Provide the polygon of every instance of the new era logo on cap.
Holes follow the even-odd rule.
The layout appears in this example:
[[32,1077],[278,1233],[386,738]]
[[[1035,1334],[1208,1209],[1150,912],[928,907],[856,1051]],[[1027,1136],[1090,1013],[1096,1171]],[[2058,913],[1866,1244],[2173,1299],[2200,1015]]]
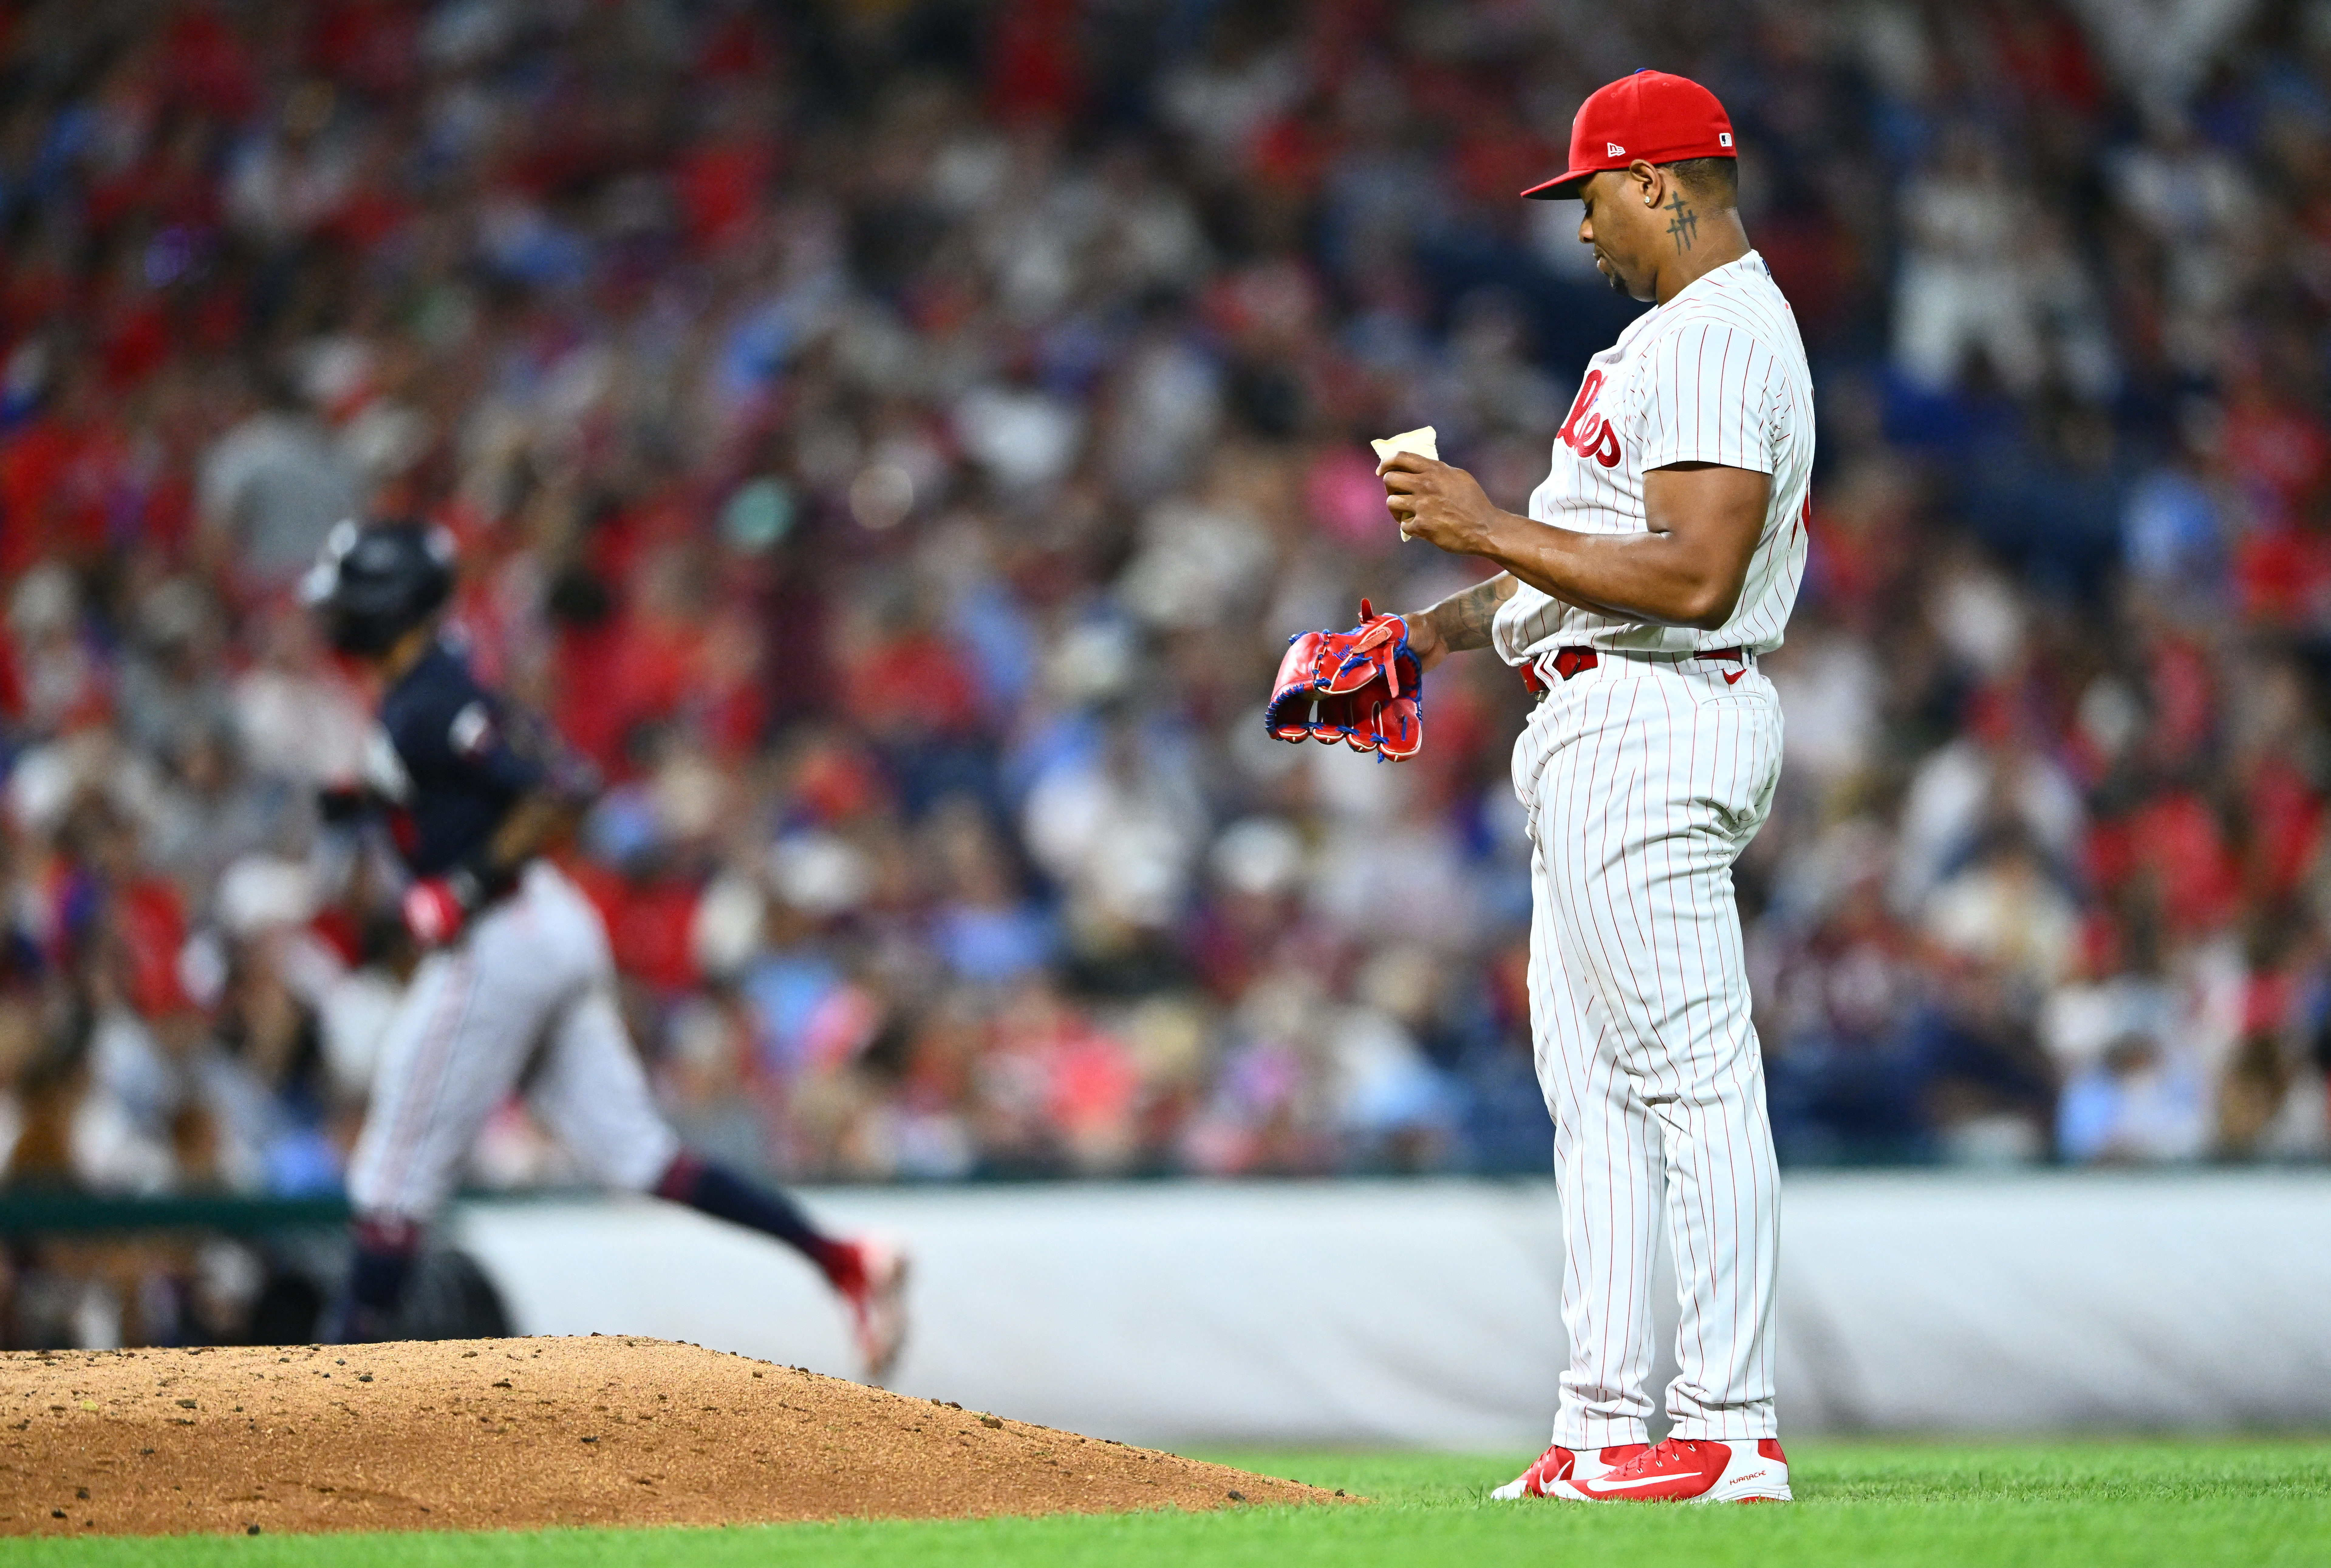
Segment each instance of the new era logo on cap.
[[1626,149],[1615,143],[1606,143],[1606,156],[1613,157],[1623,157]]

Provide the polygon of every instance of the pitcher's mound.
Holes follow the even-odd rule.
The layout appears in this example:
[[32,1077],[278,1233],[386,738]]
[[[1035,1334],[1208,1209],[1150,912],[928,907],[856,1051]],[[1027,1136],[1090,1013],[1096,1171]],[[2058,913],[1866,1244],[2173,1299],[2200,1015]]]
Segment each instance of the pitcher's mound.
[[928,1517],[1227,1506],[1333,1500],[1319,1489],[1006,1420],[689,1345],[650,1339],[589,1336],[321,1347],[17,1354],[0,1357],[0,1534],[173,1534],[764,1522],[843,1517]]

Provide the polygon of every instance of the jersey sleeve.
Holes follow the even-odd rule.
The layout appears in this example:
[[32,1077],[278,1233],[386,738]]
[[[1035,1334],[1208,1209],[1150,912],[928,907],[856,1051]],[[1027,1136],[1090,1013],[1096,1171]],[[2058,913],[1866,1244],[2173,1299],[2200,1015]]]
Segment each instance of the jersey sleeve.
[[1785,395],[1778,361],[1772,350],[1752,334],[1720,321],[1693,319],[1668,334],[1651,349],[1642,385],[1642,469],[1647,471],[1678,463],[1704,462],[1771,474],[1778,469],[1777,401]]
[[481,692],[456,710],[449,723],[446,736],[447,752],[454,766],[476,783],[511,799],[528,793],[544,784],[547,772],[543,760],[532,748],[517,746],[500,704]]
[[387,722],[392,739],[419,784],[450,785],[459,783],[510,801],[540,786],[547,770],[532,748],[515,745],[499,702],[473,685],[448,684],[411,703]]

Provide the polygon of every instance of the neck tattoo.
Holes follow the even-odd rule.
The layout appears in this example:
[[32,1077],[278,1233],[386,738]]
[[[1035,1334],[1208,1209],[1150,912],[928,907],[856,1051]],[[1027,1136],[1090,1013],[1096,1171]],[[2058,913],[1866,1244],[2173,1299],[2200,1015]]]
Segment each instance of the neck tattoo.
[[1684,203],[1679,191],[1665,209],[1675,214],[1666,231],[1674,240],[1679,256],[1691,248],[1696,242],[1697,216],[1694,208]]

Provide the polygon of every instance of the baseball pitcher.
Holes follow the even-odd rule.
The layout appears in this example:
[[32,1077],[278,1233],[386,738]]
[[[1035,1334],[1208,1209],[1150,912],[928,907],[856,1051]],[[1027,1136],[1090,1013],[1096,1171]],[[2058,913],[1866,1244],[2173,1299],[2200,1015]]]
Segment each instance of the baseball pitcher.
[[554,737],[480,686],[438,626],[454,579],[451,538],[415,523],[345,523],[335,529],[301,590],[335,648],[370,668],[384,693],[362,788],[340,792],[327,815],[383,814],[413,879],[403,903],[406,924],[425,951],[389,1027],[348,1179],[357,1248],[336,1336],[350,1342],[390,1337],[423,1227],[442,1208],[486,1117],[516,1089],[595,1177],[611,1188],[652,1193],[781,1240],[810,1259],[845,1301],[871,1378],[885,1375],[903,1341],[905,1259],[887,1243],[825,1235],[787,1198],[688,1154],[657,1109],[616,1005],[607,936],[596,910],[542,852],[589,800],[596,781]]
[[[1774,1414],[1771,1311],[1777,1252],[1778,1184],[1730,868],[1767,814],[1782,759],[1782,717],[1758,658],[1779,645],[1802,578],[1814,436],[1812,385],[1793,314],[1740,223],[1733,129],[1717,99],[1694,81],[1647,70],[1599,89],[1577,112],[1566,172],[1523,195],[1582,202],[1579,236],[1613,287],[1654,305],[1590,363],[1525,518],[1498,510],[1465,470],[1407,451],[1380,464],[1391,510],[1409,535],[1501,567],[1498,575],[1422,613],[1369,619],[1351,634],[1316,634],[1273,699],[1273,733],[1369,745],[1375,715],[1393,714],[1401,736],[1418,727],[1384,696],[1407,659],[1412,708],[1418,678],[1454,651],[1493,647],[1537,696],[1512,765],[1533,847],[1532,1012],[1537,1069],[1551,1115],[1566,1260],[1561,1305],[1570,1348],[1550,1448],[1497,1497],[1595,1500],[1787,1501],[1791,1494]],[[1651,1269],[1662,1222],[1677,1269],[1681,1311],[1667,1440],[1648,1447]]]

